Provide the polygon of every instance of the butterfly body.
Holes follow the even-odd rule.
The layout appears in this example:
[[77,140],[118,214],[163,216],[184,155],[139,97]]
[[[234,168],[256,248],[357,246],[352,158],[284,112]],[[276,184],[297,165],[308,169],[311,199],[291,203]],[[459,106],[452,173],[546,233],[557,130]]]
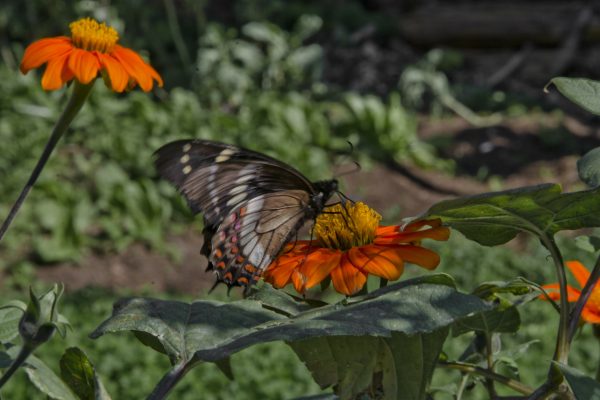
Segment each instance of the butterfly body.
[[156,167],[162,177],[173,183],[186,199],[193,212],[204,214],[204,243],[200,252],[209,260],[208,269],[216,272],[218,282],[223,282],[230,286],[250,286],[260,277],[262,273],[306,222],[315,218],[322,211],[332,194],[337,192],[337,180],[311,182],[293,167],[261,153],[218,142],[203,140],[181,140],[165,145],[156,151]]

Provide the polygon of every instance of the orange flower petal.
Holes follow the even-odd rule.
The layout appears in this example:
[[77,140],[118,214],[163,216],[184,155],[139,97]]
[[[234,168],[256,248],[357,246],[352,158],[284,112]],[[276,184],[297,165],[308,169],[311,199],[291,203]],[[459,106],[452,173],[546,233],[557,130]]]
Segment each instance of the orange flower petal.
[[298,266],[300,262],[304,259],[304,255],[300,256],[282,256],[269,266],[263,275],[263,279],[273,285],[274,287],[279,288],[285,287],[290,282],[292,273]]
[[299,293],[303,293],[306,290],[318,284],[329,275],[333,268],[339,265],[342,252],[329,249],[321,248],[307,255],[300,266],[293,272],[291,278],[295,288]]
[[111,55],[120,62],[123,67],[131,77],[139,84],[143,91],[147,92],[151,90],[153,85],[153,79],[156,80],[159,86],[163,86],[163,81],[157,72],[148,64],[135,52],[127,48],[117,45],[116,45]]
[[395,280],[399,278],[403,271],[403,260],[394,248],[375,246],[364,246],[350,249],[347,254],[349,260],[355,267],[359,269],[388,280]]
[[64,79],[68,77],[68,73],[65,73],[66,66],[69,53],[64,54],[64,55],[54,58],[48,62],[44,73],[42,77],[41,83],[43,90],[56,90],[61,88],[68,80]]
[[[549,284],[542,287],[548,292],[549,297],[554,300],[560,299],[560,294],[559,292],[560,288],[558,283],[553,284]],[[580,291],[568,285],[567,287],[568,302],[574,302],[578,300],[580,296]],[[546,299],[545,295],[540,295],[539,298]]]
[[440,262],[440,258],[438,254],[433,251],[419,246],[407,245],[399,245],[393,247],[398,254],[405,262],[409,262],[431,270],[436,268]]
[[377,244],[392,244],[409,243],[419,241],[423,239],[430,239],[442,241],[448,240],[451,231],[445,227],[438,227],[425,230],[412,232],[398,232],[394,234],[388,234],[384,236],[376,236],[374,243]]
[[585,321],[589,323],[596,324],[600,323],[600,315],[597,311],[593,310],[586,306],[582,311],[581,316],[581,318]]
[[26,49],[20,67],[21,72],[25,74],[31,69],[40,67],[43,64],[52,60],[60,57],[72,51],[73,47],[69,38],[65,37],[57,37],[55,38],[48,38],[39,40],[29,45]]
[[97,77],[98,72],[100,68],[100,64],[95,54],[81,49],[74,49],[69,58],[69,67],[75,76],[81,83],[86,84],[90,82]]
[[581,288],[583,288],[589,279],[590,273],[579,261],[568,261],[564,262],[578,282]]
[[129,80],[129,76],[126,71],[124,67],[114,58],[109,55],[97,52],[96,54],[103,68],[105,68],[107,72],[110,79],[112,89],[116,92],[120,93],[124,91],[127,86]]
[[405,232],[410,232],[419,230],[424,226],[428,226],[432,228],[435,228],[441,226],[441,219],[437,218],[438,219],[426,220],[419,220],[409,223],[409,224],[401,230]]
[[362,289],[367,280],[367,276],[353,265],[348,259],[345,253],[341,258],[339,266],[331,271],[332,282],[336,291],[347,295],[351,295]]

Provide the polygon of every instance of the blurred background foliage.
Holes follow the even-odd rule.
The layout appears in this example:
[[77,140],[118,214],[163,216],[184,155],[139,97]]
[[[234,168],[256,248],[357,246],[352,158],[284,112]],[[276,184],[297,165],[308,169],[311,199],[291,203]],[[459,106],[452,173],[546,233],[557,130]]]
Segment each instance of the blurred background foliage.
[[[148,94],[136,91],[117,96],[98,82],[90,98],[49,163],[0,248],[0,303],[24,296],[27,285],[44,286],[35,277],[40,268],[72,262],[85,269],[88,255],[118,255],[134,244],[142,244],[154,252],[178,260],[178,251],[165,242],[172,235],[188,236],[191,224],[197,237],[200,226],[171,186],[157,179],[152,162],[153,151],[170,140],[194,137],[226,141],[264,152],[292,164],[313,179],[328,179],[353,160],[360,162],[364,172],[382,165],[396,172],[403,166],[437,170],[452,188],[463,184],[453,174],[501,188],[505,184],[502,173],[513,166],[512,159],[494,158],[488,149],[504,149],[494,138],[515,139],[501,130],[464,130],[460,135],[474,136],[475,147],[489,163],[474,169],[451,151],[453,138],[419,134],[423,118],[436,123],[458,114],[473,129],[497,124],[501,119],[524,117],[537,121],[560,120],[558,124],[534,134],[536,139],[516,147],[532,146],[553,164],[556,151],[584,152],[580,138],[573,139],[563,127],[564,112],[555,103],[540,101],[545,76],[532,83],[533,90],[511,90],[515,87],[481,83],[462,71],[472,63],[468,52],[443,46],[409,46],[401,40],[400,14],[420,6],[417,1],[352,0],[328,2],[292,0],[154,0],[77,0],[6,0],[0,3],[0,217],[5,215],[31,171],[66,100],[67,90],[45,93],[39,83],[40,72],[22,76],[17,69],[25,47],[38,38],[68,34],[68,23],[86,15],[108,22],[119,31],[123,45],[140,51],[164,77],[165,87]],[[75,327],[65,341],[54,340],[39,354],[49,365],[70,345],[79,345],[89,354],[114,398],[139,398],[147,394],[167,368],[167,361],[154,352],[132,345],[133,338],[111,336],[92,342],[86,336],[108,313],[117,295],[140,294],[127,288],[67,290],[64,312]],[[248,349],[232,358],[236,380],[232,383],[210,364],[194,370],[172,396],[179,399],[283,398],[320,393],[307,371],[283,343]],[[462,290],[470,291],[481,281],[508,279],[520,275],[540,283],[553,281],[545,254],[536,244],[518,243],[512,248],[484,249],[454,234],[450,244],[437,245],[444,263],[437,269],[455,276]],[[553,331],[556,317],[549,305],[533,302],[524,311],[524,330],[503,340],[514,348],[541,337],[542,343],[531,345],[519,363],[522,378],[532,386],[544,380],[544,370],[535,367],[538,360],[552,354],[552,340],[544,333]],[[590,331],[584,329],[573,353],[573,364],[586,372],[594,369],[585,353],[596,352]],[[378,177],[384,216],[397,222],[400,212],[396,199],[413,193],[392,193]],[[6,388],[6,398],[36,398],[39,394],[21,376]],[[445,400],[458,380],[457,374],[440,372],[433,383],[443,389],[435,396]],[[591,259],[564,239],[568,258]],[[191,295],[178,292],[155,294],[149,289],[142,294],[189,300]],[[450,354],[460,354],[466,343],[462,336],[445,350]],[[425,208],[439,197],[415,197],[415,201]],[[476,387],[469,398],[486,398]]]

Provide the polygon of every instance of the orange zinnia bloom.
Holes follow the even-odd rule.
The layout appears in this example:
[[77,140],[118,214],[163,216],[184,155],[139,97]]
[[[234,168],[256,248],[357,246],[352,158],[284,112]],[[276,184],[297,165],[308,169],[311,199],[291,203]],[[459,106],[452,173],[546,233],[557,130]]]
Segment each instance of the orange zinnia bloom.
[[[600,324],[600,289],[597,284],[596,284],[581,313],[581,318],[586,322],[594,324]],[[567,261],[565,263],[577,281],[581,288],[583,288],[589,279],[590,273],[579,261]],[[555,284],[544,285],[543,288],[547,290],[552,290],[548,294],[551,299],[556,300],[560,299],[559,284],[555,282]],[[576,302],[579,298],[581,294],[580,290],[568,285],[567,288],[567,292],[568,302]],[[545,299],[545,296],[540,296],[540,298]]]
[[301,293],[323,281],[327,276],[331,276],[334,287],[340,293],[351,295],[359,291],[366,284],[368,273],[389,280],[396,280],[401,276],[405,262],[410,262],[428,269],[434,269],[440,262],[439,256],[434,252],[420,246],[420,239],[448,240],[449,229],[441,226],[441,220],[416,221],[403,228],[399,226],[379,226],[380,215],[363,203],[359,202],[354,204],[349,202],[344,206],[339,204],[328,208],[317,218],[314,228],[316,239],[312,241],[302,240],[287,245],[283,252],[266,270],[264,279],[279,289],[292,282],[297,292]]
[[115,92],[121,92],[138,84],[146,92],[152,89],[154,80],[162,87],[163,82],[159,74],[134,51],[116,44],[119,38],[115,29],[89,18],[85,18],[70,24],[71,37],[63,36],[38,40],[27,47],[20,68],[24,74],[47,63],[42,79],[42,87],[46,90],[56,90],[74,78],[83,84],[88,84],[97,77],[99,72],[105,72],[104,76]]

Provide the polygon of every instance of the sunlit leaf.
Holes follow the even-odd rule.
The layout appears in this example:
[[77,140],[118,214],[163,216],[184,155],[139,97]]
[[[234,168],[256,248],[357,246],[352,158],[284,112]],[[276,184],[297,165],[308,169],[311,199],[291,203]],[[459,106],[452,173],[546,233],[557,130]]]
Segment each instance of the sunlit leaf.
[[550,83],[555,85],[559,92],[574,103],[593,114],[600,115],[600,82],[583,78],[578,78],[556,77],[551,80]]
[[429,218],[441,218],[445,223],[461,232],[470,239],[484,245],[497,245],[505,243],[512,239],[520,232],[528,232],[539,236],[552,235],[560,231],[600,226],[600,189],[567,193],[561,193],[560,184],[544,184],[499,192],[495,192],[443,201],[431,207],[424,217]]
[[78,348],[73,347],[66,350],[60,361],[61,376],[63,380],[81,400],[110,400],[110,397],[100,381],[97,375],[94,367],[84,352]]
[[190,304],[181,302],[142,298],[122,300],[115,305],[112,317],[105,321],[90,336],[96,338],[108,332],[129,331],[142,331],[157,337],[172,360],[183,361],[195,360],[212,361],[219,360],[254,344],[278,340],[292,341],[321,336],[389,336],[391,332],[401,332],[415,334],[433,331],[450,324],[456,320],[469,314],[486,310],[490,307],[477,297],[459,293],[453,287],[407,281],[381,289],[353,302],[343,302],[301,312],[289,318],[281,314],[264,308],[260,302],[253,300],[246,300],[224,303],[213,301],[197,301]]

